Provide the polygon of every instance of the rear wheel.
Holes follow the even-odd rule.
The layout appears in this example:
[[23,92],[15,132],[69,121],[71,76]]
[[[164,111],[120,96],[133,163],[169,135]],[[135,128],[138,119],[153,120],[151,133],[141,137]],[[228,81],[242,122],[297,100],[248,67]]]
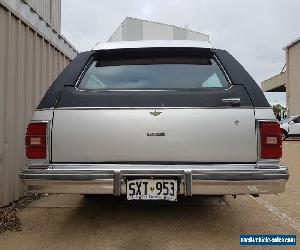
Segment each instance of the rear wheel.
[[283,130],[281,130],[282,140],[284,141],[288,136],[287,132]]

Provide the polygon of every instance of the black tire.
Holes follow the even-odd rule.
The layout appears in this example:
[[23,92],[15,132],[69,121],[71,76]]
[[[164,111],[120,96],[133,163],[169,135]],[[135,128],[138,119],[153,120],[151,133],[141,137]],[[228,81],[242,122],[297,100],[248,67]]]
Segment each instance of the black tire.
[[283,141],[287,139],[288,135],[286,131],[285,130],[281,130],[282,140]]
[[83,194],[84,198],[84,199],[88,200],[92,200],[96,198],[98,196],[95,194]]

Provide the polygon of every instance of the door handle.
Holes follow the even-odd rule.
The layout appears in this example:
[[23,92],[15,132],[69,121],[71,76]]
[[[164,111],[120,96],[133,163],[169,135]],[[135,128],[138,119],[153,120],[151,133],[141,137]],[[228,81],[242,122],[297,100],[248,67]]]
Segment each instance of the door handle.
[[222,101],[224,103],[229,103],[233,105],[233,104],[238,105],[236,104],[240,104],[241,101],[240,98],[223,98]]

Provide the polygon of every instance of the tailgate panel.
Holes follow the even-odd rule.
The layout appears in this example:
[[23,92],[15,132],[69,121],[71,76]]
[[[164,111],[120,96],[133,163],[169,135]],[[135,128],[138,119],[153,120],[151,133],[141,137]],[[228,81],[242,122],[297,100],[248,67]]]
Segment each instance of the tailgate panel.
[[257,158],[257,144],[254,113],[253,109],[241,108],[225,108],[221,109],[207,108],[181,108],[157,109],[161,114],[154,116],[155,109],[123,109],[77,109],[71,110],[55,109],[52,132],[52,162],[84,162],[88,163],[103,162],[229,162],[255,162]]

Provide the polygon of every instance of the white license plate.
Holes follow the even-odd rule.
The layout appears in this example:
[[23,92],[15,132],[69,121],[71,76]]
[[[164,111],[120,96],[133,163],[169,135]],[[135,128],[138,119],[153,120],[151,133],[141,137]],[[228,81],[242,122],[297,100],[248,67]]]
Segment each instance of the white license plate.
[[175,180],[142,179],[139,179],[135,180],[128,180],[127,183],[126,187],[127,197],[128,200],[161,200],[176,201],[177,199],[177,181]]

